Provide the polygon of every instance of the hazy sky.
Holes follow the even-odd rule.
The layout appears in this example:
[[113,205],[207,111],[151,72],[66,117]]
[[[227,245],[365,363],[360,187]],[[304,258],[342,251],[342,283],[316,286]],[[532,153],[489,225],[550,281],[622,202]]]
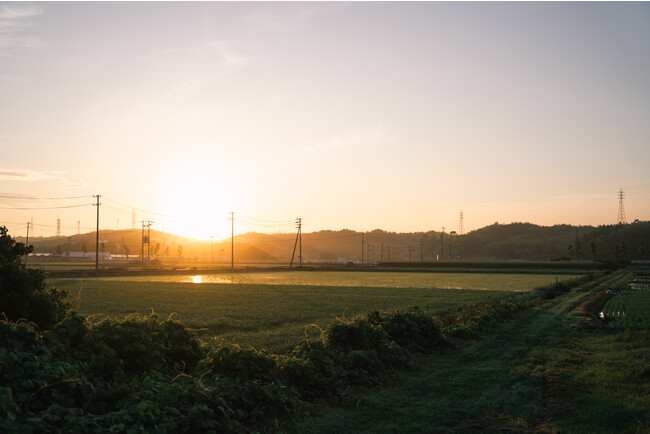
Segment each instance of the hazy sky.
[[[650,3],[451,3],[343,2],[57,3],[0,2],[0,221],[22,235],[27,221],[34,219],[36,235],[54,235],[57,217],[62,219],[62,233],[76,233],[78,220],[84,233],[96,225],[92,194],[102,194],[101,228],[131,228],[131,208],[137,208],[136,218],[156,220],[154,227],[199,237],[227,237],[231,231],[227,212],[235,211],[235,231],[293,231],[293,218],[302,217],[305,232],[328,229],[411,231],[458,230],[461,208],[466,231],[497,222],[527,221],[539,224],[614,224],[617,218],[619,187],[626,191],[625,208],[628,221],[650,219]],[[79,199],[51,200],[8,199],[15,195],[45,198],[87,196]],[[81,207],[49,210],[32,208],[85,205]]]

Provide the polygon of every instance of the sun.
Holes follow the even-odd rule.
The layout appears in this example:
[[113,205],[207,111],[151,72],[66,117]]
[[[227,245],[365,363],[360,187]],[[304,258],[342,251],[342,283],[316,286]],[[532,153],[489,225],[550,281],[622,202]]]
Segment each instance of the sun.
[[169,186],[160,195],[158,207],[161,211],[161,215],[156,221],[156,225],[162,229],[163,224],[165,232],[174,233],[181,236],[196,238],[202,240],[210,240],[211,236],[215,241],[231,237],[231,223],[229,219],[232,206],[236,205],[232,199],[233,193],[232,189],[226,193],[203,182],[186,178],[182,184]]

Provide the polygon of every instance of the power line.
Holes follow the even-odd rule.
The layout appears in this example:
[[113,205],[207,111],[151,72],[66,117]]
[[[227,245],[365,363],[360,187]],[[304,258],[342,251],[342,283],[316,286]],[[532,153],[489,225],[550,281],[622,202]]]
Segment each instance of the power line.
[[89,206],[93,205],[91,204],[81,204],[79,205],[60,206],[54,207],[0,207],[0,209],[14,209],[18,210],[35,209],[56,209],[73,208]]
[[25,200],[62,200],[73,199],[88,198],[93,197],[90,195],[77,196],[57,197],[46,197],[24,196],[7,195],[1,194],[0,198],[10,199]]

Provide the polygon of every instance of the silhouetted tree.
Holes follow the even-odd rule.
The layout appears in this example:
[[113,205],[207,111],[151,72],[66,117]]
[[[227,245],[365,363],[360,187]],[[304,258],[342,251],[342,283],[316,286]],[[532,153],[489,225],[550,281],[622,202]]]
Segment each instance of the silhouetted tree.
[[643,261],[645,258],[647,251],[646,245],[645,241],[641,241],[640,247],[639,248],[639,252]]
[[49,329],[65,317],[68,306],[65,300],[66,290],[61,291],[53,287],[45,289],[45,276],[42,270],[27,268],[22,257],[33,251],[33,247],[17,242],[9,235],[6,227],[2,226],[0,230],[0,314],[0,318],[5,318],[10,321],[17,321],[21,319],[26,319],[36,324],[42,329]]
[[592,261],[596,259],[597,248],[596,244],[594,240],[593,239],[590,243],[590,249]]

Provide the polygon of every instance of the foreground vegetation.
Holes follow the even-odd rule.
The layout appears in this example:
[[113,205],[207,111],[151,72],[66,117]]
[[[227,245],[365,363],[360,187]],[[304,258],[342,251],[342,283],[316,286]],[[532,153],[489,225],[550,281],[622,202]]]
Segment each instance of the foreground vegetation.
[[[483,301],[430,316],[420,311],[371,312],[351,320],[337,320],[324,329],[312,326],[289,354],[277,355],[231,345],[204,347],[183,325],[172,320],[162,321],[154,316],[90,322],[72,312],[46,332],[39,323],[38,311],[32,312],[31,322],[16,318],[17,311],[6,310],[6,321],[0,321],[0,430],[11,432],[196,432],[305,431],[386,432],[548,431],[616,432],[648,429],[648,364],[650,358],[647,333],[630,332],[621,338],[586,317],[598,306],[585,307],[595,294],[624,282],[630,275],[618,273],[607,277],[586,276],[549,285],[532,292]],[[21,247],[2,250],[2,274],[25,271],[20,259]],[[38,274],[29,274],[35,279],[21,289],[41,297],[60,299],[61,292],[47,292]],[[393,380],[375,391],[376,399],[364,394],[365,387]],[[22,290],[4,279],[2,293]],[[296,417],[310,412],[324,417],[310,417],[293,426]],[[625,357],[626,351],[633,351],[634,360]]]
[[[397,285],[408,285],[407,281],[391,277],[390,273],[302,272],[284,273],[263,281],[282,284],[233,284],[141,281],[137,279],[126,279],[50,280],[49,283],[66,289],[73,308],[81,315],[88,317],[94,322],[107,318],[120,319],[135,313],[145,318],[153,312],[164,319],[171,316],[194,330],[204,343],[217,345],[222,341],[279,353],[290,350],[303,339],[306,325],[316,324],[323,328],[338,318],[352,319],[369,311],[391,312],[410,309],[416,306],[420,312],[431,315],[482,301],[516,296],[512,291],[393,287]],[[500,282],[506,287],[515,290],[528,290],[555,280],[555,276],[473,274],[464,279],[466,287],[498,287]],[[412,285],[424,286],[429,281],[456,286],[463,284],[462,276],[450,274],[437,275],[414,273],[399,273],[407,276]],[[383,276],[386,287],[342,286],[363,284],[364,275],[370,283],[380,284]],[[287,285],[283,283],[295,283],[294,275],[302,282],[311,277],[318,286],[306,285]],[[242,279],[259,279],[272,273],[252,273],[240,275]],[[190,280],[191,276],[149,277]],[[328,278],[334,286],[322,286]]]
[[567,294],[517,313],[511,320],[496,324],[490,332],[446,351],[421,358],[416,369],[401,372],[389,380],[385,386],[371,390],[358,390],[337,403],[321,403],[307,408],[311,415],[298,423],[292,430],[299,433],[340,432],[358,433],[425,432],[567,432],[594,433],[648,432],[650,428],[650,336],[646,330],[629,330],[620,334],[584,313],[582,307],[594,295],[624,283],[629,276],[618,274],[607,279],[576,288]]

